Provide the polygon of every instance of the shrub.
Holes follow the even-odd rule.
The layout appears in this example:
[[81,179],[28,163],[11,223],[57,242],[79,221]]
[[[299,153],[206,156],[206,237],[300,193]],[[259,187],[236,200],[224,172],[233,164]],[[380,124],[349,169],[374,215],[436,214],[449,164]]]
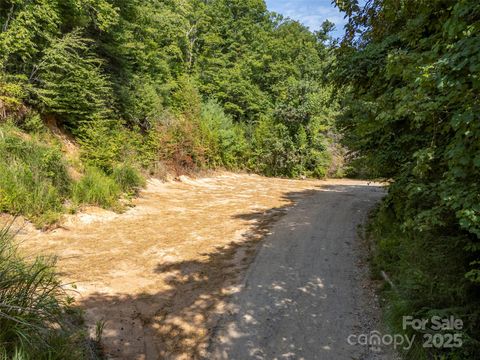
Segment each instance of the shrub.
[[80,127],[77,132],[79,142],[81,146],[81,159],[89,166],[100,168],[107,174],[111,174],[118,165],[126,163],[137,165],[147,169],[152,163],[158,159],[159,136],[156,127],[143,132],[137,127],[129,129],[114,121],[97,119],[89,122]]
[[237,168],[243,165],[241,159],[245,158],[248,150],[248,145],[246,141],[243,129],[240,125],[234,124],[232,118],[225,113],[221,105],[214,100],[210,100],[202,105],[201,114],[200,126],[202,137],[202,142],[208,153],[209,165],[214,166],[222,165],[228,168]]
[[115,167],[113,171],[112,176],[115,181],[123,192],[136,192],[145,185],[145,180],[140,173],[136,168],[128,164],[122,164]]
[[6,212],[23,215],[40,225],[54,221],[63,208],[63,202],[69,194],[71,180],[68,175],[61,151],[55,146],[41,145],[33,138],[18,135],[13,127],[5,126],[0,129],[0,212]]
[[160,160],[173,163],[177,167],[184,170],[192,170],[205,164],[206,155],[205,153],[208,149],[203,148],[199,131],[198,121],[187,118],[181,115],[177,115],[168,119],[165,124],[159,125],[155,131],[158,138],[158,155]]
[[44,122],[43,122],[39,113],[33,111],[29,111],[26,115],[24,119],[18,124],[19,127],[29,133],[40,133],[44,132],[47,128]]
[[0,359],[38,360],[45,359],[83,359],[82,343],[84,334],[80,331],[78,322],[74,326],[70,303],[71,303],[54,271],[55,258],[37,257],[29,263],[20,257],[12,237],[7,228],[2,228],[0,232]]
[[[403,333],[412,329],[403,329],[403,316],[410,315],[420,318],[428,319],[435,315],[445,318],[452,316],[463,320],[462,339],[462,347],[453,349],[427,349],[422,347],[420,341],[405,354],[406,358],[425,359],[433,358],[452,359],[477,359],[480,344],[478,340],[479,331],[478,324],[480,304],[475,286],[465,278],[457,275],[466,273],[469,261],[465,259],[464,250],[469,241],[467,233],[458,232],[455,236],[449,235],[447,229],[424,232],[417,229],[410,229],[402,226],[395,212],[395,198],[390,194],[378,209],[369,225],[370,234],[375,242],[372,266],[375,274],[385,270],[395,286],[394,290],[389,286],[384,289],[383,294],[386,299],[385,318],[393,333]],[[417,340],[423,339],[422,334],[416,334]]]
[[293,140],[290,136],[287,128],[284,124],[276,123],[270,119],[263,119],[255,129],[254,138],[254,155],[251,161],[251,165],[254,170],[268,176],[296,176],[294,169],[296,163],[295,144]]
[[254,170],[268,176],[285,176],[290,177],[309,176],[321,178],[326,176],[331,162],[331,155],[326,145],[327,141],[326,137],[317,129],[316,130],[312,123],[308,130],[302,125],[289,127],[272,119],[266,118],[260,121],[254,132],[253,139],[253,145],[254,153],[250,160],[250,167]]
[[73,187],[72,198],[76,204],[84,204],[97,205],[107,209],[115,206],[118,204],[118,198],[121,193],[121,188],[115,181],[115,180],[109,177],[102,171],[93,167],[87,167],[85,174]]
[[119,103],[120,109],[124,115],[128,124],[132,126],[137,126],[143,130],[151,129],[156,122],[160,120],[160,117],[163,111],[163,100],[161,92],[158,85],[156,85],[146,76],[135,76],[128,84],[130,85],[121,87],[119,93],[120,99]]
[[124,161],[133,156],[134,151],[130,145],[131,139],[133,135],[120,125],[114,122],[100,119],[96,119],[84,124],[77,130],[77,134],[81,148],[81,158],[87,165],[99,168],[106,172],[111,172],[116,164],[120,161]]

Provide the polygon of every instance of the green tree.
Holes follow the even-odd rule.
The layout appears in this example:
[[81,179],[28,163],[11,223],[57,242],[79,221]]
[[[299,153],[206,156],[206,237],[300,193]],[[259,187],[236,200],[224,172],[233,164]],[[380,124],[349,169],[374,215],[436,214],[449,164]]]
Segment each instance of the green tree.
[[[372,1],[363,9],[354,1],[339,2],[350,18],[347,34],[338,52],[337,82],[345,95],[343,107],[344,111],[340,123],[346,144],[371,174],[393,180],[379,218],[387,219],[404,234],[402,240],[395,238],[395,234],[386,230],[379,233],[398,247],[398,253],[394,255],[386,250],[382,255],[383,264],[390,267],[401,285],[401,301],[407,302],[413,311],[424,314],[428,312],[455,312],[459,316],[470,319],[466,332],[468,340],[460,357],[473,355],[472,349],[478,348],[478,300],[474,294],[480,289],[480,262],[478,241],[480,237],[480,188],[476,180],[480,174],[479,158],[480,148],[479,94],[480,6],[476,1],[465,0],[453,1]],[[416,248],[416,255],[425,256],[425,262],[417,261],[407,265],[403,254],[410,254]],[[437,269],[450,274],[439,279]]]

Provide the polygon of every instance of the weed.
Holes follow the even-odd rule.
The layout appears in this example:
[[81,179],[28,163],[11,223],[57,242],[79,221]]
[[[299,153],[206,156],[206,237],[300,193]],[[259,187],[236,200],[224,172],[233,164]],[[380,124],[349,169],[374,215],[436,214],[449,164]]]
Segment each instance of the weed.
[[71,302],[55,273],[55,258],[47,257],[37,257],[27,262],[19,254],[9,227],[0,228],[0,359],[17,359],[21,360],[38,359],[83,359],[83,351],[78,342],[85,336],[75,323],[69,313]]
[[73,185],[72,199],[77,204],[84,204],[97,205],[106,208],[111,208],[118,205],[118,198],[121,193],[121,188],[112,178],[108,177],[105,173],[98,169],[93,167],[88,167],[86,170],[85,175],[77,182]]

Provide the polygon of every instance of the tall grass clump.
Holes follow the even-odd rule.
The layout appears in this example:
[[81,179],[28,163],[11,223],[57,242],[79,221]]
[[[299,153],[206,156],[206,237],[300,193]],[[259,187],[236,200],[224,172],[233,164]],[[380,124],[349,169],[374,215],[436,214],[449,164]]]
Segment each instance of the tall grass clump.
[[0,212],[24,215],[38,225],[54,222],[63,209],[63,203],[69,194],[71,181],[68,175],[61,151],[55,146],[42,144],[33,137],[20,134],[14,127],[4,126],[0,128]]
[[137,193],[139,189],[145,185],[145,180],[141,174],[138,169],[128,164],[121,164],[113,168],[112,177],[117,184],[120,188],[122,192],[133,193]]
[[72,316],[70,305],[71,301],[63,289],[59,280],[54,271],[55,259],[44,257],[37,257],[30,261],[26,261],[19,254],[12,235],[8,228],[0,228],[0,359],[36,360],[49,359],[84,359],[84,335],[79,329],[80,322]]
[[121,195],[121,186],[116,183],[115,180],[108,176],[100,169],[93,167],[88,167],[85,172],[84,176],[79,181],[74,184],[72,192],[72,200],[77,204],[87,204],[100,206],[104,208],[111,208],[117,205],[119,196]]

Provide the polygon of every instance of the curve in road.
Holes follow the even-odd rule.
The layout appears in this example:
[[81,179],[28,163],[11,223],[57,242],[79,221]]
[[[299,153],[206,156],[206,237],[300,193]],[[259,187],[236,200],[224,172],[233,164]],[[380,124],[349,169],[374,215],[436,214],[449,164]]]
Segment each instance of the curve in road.
[[209,358],[220,359],[323,359],[368,359],[389,358],[387,354],[376,353],[365,347],[350,345],[347,341],[348,335],[367,333],[378,327],[378,310],[373,292],[369,287],[368,272],[358,232],[358,225],[364,221],[369,209],[384,196],[384,189],[377,184],[345,180],[332,185],[325,186],[314,194],[303,199],[276,224],[264,242],[246,275],[243,288],[231,298],[229,313],[220,320],[214,332],[210,346]]

